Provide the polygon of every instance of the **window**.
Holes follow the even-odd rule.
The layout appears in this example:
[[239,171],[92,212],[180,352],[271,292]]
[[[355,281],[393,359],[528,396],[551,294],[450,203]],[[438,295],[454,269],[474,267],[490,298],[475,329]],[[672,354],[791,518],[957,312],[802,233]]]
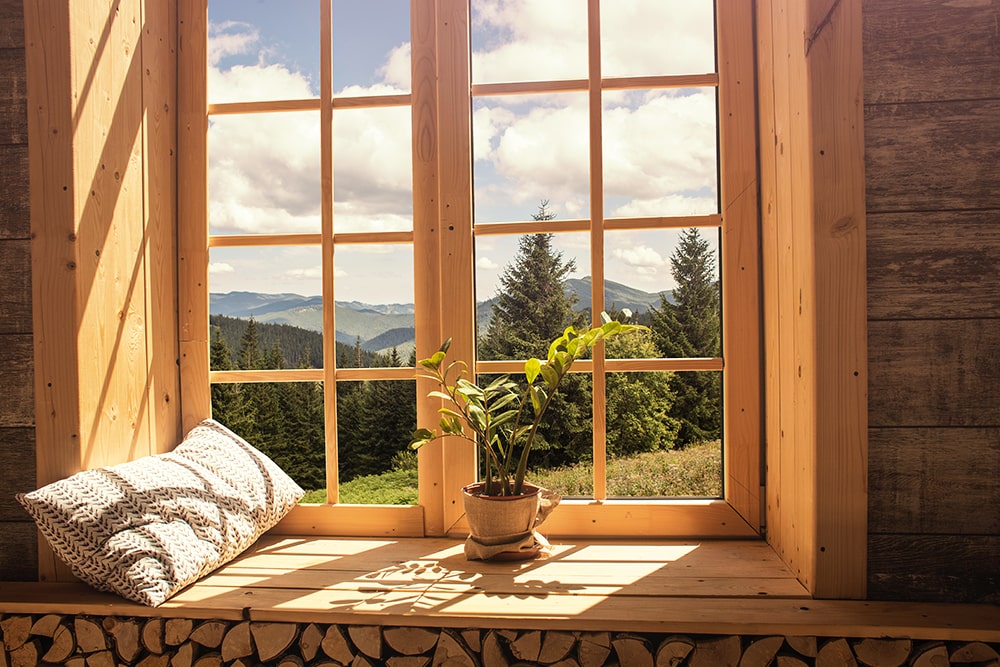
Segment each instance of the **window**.
[[[291,520],[302,528],[362,534],[438,534],[461,529],[459,490],[476,471],[474,452],[462,443],[437,443],[420,452],[418,505],[368,507],[340,502],[339,472],[349,445],[341,403],[357,383],[393,388],[413,398],[418,421],[434,423],[436,411],[403,355],[391,366],[363,354],[347,359],[335,333],[349,316],[336,302],[387,303],[411,303],[416,357],[429,356],[446,336],[453,338],[453,357],[472,360],[477,352],[477,303],[497,291],[486,275],[509,263],[520,238],[544,239],[576,259],[592,314],[619,306],[605,291],[653,250],[661,265],[683,230],[698,229],[715,259],[721,288],[722,352],[709,357],[599,349],[580,375],[582,391],[591,397],[593,483],[587,499],[567,501],[546,525],[552,534],[663,535],[753,535],[760,529],[760,444],[758,260],[752,9],[735,0],[688,2],[583,0],[500,2],[333,2],[281,3],[280,21],[253,15],[263,3],[183,0],[179,7],[182,34],[180,194],[183,406],[187,425],[211,413],[212,391],[261,391],[281,385],[292,386],[323,415],[322,455],[328,503],[298,508]],[[607,455],[623,448],[625,437],[607,427],[606,405],[620,383],[698,372],[722,379],[724,470],[720,499],[666,500],[623,498],[608,489]],[[261,349],[256,367],[233,370],[211,355],[210,295],[241,291],[267,280],[274,293],[273,267],[280,267],[320,297],[316,302],[281,305],[318,318],[320,363],[304,358],[294,367]],[[496,21],[513,7],[538,17],[549,39],[525,45],[527,69],[505,69],[487,27],[516,30]],[[517,371],[517,354],[479,347],[478,373]],[[669,179],[643,168],[650,152],[684,166]],[[263,61],[256,43],[292,45],[282,62]],[[663,41],[635,39],[632,29],[641,21],[661,27]],[[484,157],[509,150],[505,171]],[[548,141],[550,160],[516,160],[527,152],[543,155]],[[643,199],[632,197],[637,180],[648,185]],[[534,208],[547,199],[557,209],[543,209],[530,221]],[[386,43],[365,41],[366,34],[380,34]]]

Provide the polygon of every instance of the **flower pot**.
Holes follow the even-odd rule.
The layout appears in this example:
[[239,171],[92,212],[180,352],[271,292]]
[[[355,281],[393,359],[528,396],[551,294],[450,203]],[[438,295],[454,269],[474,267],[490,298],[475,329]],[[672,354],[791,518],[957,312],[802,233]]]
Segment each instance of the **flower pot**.
[[536,557],[549,545],[535,529],[559,502],[559,496],[533,485],[524,484],[525,493],[517,496],[483,496],[483,483],[477,483],[463,487],[463,500],[470,531],[470,535],[465,544],[465,556],[471,560],[524,560]]

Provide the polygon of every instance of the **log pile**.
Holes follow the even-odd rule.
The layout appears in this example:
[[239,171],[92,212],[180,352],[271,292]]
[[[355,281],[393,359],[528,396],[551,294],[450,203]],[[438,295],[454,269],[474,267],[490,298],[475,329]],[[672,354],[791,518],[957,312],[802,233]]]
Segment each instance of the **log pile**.
[[441,629],[412,627],[147,618],[98,617],[47,614],[0,616],[0,667],[30,667],[56,665],[71,667],[256,667],[266,664],[281,667],[376,667],[428,667],[436,664],[457,667],[518,667],[530,665],[568,667],[1000,667],[1000,645],[977,642],[917,642],[906,639],[775,636],[762,637],[490,629]]

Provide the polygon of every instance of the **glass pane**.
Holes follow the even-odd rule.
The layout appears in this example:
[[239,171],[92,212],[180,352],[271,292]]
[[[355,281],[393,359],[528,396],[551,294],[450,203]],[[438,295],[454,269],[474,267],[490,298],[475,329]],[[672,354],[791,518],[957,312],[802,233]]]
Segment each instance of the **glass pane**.
[[307,492],[326,487],[325,472],[324,408],[323,385],[319,382],[297,382],[293,383],[256,383],[216,384],[211,386],[213,418],[224,424],[271,458]]
[[632,312],[631,322],[651,326],[652,336],[635,337],[607,345],[607,357],[612,358],[720,357],[720,331],[721,309],[718,228],[609,231],[605,234],[605,309],[613,316],[624,321],[622,310],[627,309]]
[[[322,345],[321,258],[319,247],[280,247],[259,248],[213,248],[210,252],[209,277],[212,336],[212,370],[242,369],[322,368]],[[252,330],[246,331],[252,320]]]
[[589,127],[586,95],[581,93],[474,98],[473,103],[473,144],[476,222],[529,221],[541,201],[548,201],[552,210],[561,218],[576,219],[589,217]]
[[210,0],[208,4],[208,102],[214,103],[318,98],[320,88],[319,81],[319,4],[313,0],[294,0],[279,2],[247,2],[243,0]]
[[351,96],[406,93],[410,91],[410,0],[335,0],[332,7],[333,31],[333,83],[335,96]]
[[577,79],[587,79],[587,0],[477,0],[471,3],[472,35],[472,81],[476,83]]
[[337,363],[340,368],[360,367],[412,366],[415,347],[414,319],[413,245],[365,245],[336,245],[334,259],[335,268],[336,330],[338,346]]
[[320,130],[318,111],[217,116],[211,118],[208,135],[209,167],[209,215],[210,235],[228,234],[319,233],[321,228]]
[[718,497],[722,496],[721,425],[721,372],[643,372],[639,373],[609,373],[607,377],[607,480],[609,497]]
[[589,239],[586,233],[564,233],[515,236],[485,236],[476,238],[478,357],[483,360],[498,360],[544,358],[550,342],[562,333],[566,326],[585,327],[589,325],[591,300],[589,270]]
[[337,417],[340,502],[348,504],[417,504],[417,455],[408,445],[411,435],[416,426],[416,384],[414,380],[384,380],[380,381],[337,382]]
[[634,217],[714,214],[718,212],[716,98],[714,89],[682,89],[678,90],[614,91],[604,93],[603,138],[605,217]]
[[[566,375],[545,416],[531,449],[526,481],[556,492],[564,496],[593,497],[592,470],[593,453],[592,380],[590,373],[573,373]],[[481,387],[485,386],[497,376],[481,375],[477,379]],[[512,379],[523,383],[524,374],[511,374]],[[530,405],[525,411],[530,415],[531,411]]]
[[379,108],[335,110],[333,123],[334,151],[334,232],[412,231],[412,175],[410,107]]
[[715,71],[714,0],[605,0],[601,5],[601,43],[602,76],[609,77],[691,74],[711,73]]

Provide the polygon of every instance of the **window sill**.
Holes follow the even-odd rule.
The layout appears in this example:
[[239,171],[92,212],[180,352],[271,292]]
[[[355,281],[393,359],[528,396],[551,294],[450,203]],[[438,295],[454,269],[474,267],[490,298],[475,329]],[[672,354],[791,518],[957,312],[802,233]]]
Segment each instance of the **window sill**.
[[1000,641],[1000,609],[993,606],[814,600],[763,541],[558,540],[551,558],[517,563],[466,562],[460,540],[444,538],[352,539],[269,535],[235,561],[189,587],[157,609],[148,608],[75,584],[4,583],[0,591],[0,613],[47,613],[290,622],[469,628],[549,629],[710,634],[889,637]]

